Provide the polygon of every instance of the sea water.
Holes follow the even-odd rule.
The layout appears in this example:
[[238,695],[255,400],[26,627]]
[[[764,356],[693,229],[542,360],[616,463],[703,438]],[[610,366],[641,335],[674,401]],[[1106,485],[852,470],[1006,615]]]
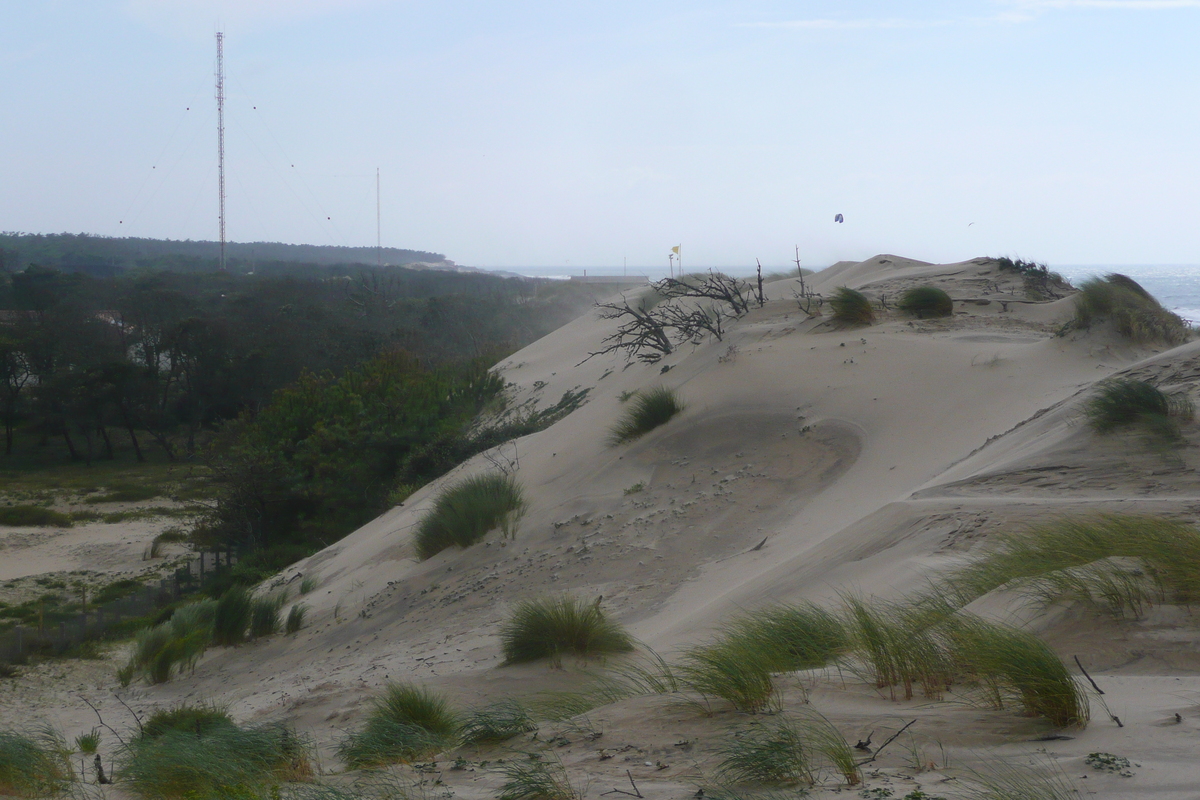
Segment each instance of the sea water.
[[1051,270],[1058,272],[1076,286],[1088,278],[1116,272],[1126,275],[1138,282],[1165,307],[1194,324],[1200,324],[1200,265],[1050,265]]

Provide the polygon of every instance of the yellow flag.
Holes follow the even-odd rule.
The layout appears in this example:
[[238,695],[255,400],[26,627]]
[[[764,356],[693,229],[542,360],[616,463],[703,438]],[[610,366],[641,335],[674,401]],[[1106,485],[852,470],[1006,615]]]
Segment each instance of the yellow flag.
[[679,256],[680,253],[680,247],[682,247],[678,245],[673,247],[672,248],[672,252]]

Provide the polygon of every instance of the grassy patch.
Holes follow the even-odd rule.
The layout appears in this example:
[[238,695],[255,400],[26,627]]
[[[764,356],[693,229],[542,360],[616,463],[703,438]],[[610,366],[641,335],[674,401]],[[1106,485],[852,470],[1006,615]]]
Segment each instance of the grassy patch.
[[835,322],[848,326],[861,326],[873,324],[875,320],[873,309],[869,300],[863,293],[843,286],[836,289],[829,302],[832,313],[832,318]]
[[338,753],[349,768],[373,767],[393,763],[406,763],[430,756],[454,744],[459,730],[459,722],[446,699],[424,688],[409,683],[393,683],[386,687],[384,695],[374,701],[363,728],[351,734],[339,744]]
[[1042,756],[1032,765],[1018,765],[995,759],[981,770],[970,770],[970,777],[974,784],[966,787],[966,796],[972,800],[1080,800],[1083,795],[1056,763]]
[[65,787],[74,777],[68,756],[68,748],[60,736],[48,727],[30,735],[7,731],[0,731],[0,795],[10,795],[20,797],[39,798],[55,795]]
[[1189,398],[1181,393],[1170,397],[1148,382],[1125,378],[1101,382],[1095,394],[1084,404],[1084,412],[1091,426],[1099,433],[1108,433],[1124,428],[1139,426],[1154,434],[1170,438],[1178,438],[1180,434],[1177,420],[1190,420],[1193,416],[1193,408]]
[[419,522],[415,536],[416,548],[420,559],[427,559],[452,546],[464,548],[474,544],[495,528],[504,526],[509,517],[522,513],[526,505],[521,487],[511,476],[492,473],[470,477],[442,491],[436,499],[432,508]]
[[950,296],[942,289],[931,286],[920,286],[911,288],[903,292],[897,305],[900,310],[914,315],[921,319],[928,318],[947,317],[953,315],[953,302]]
[[734,730],[719,752],[721,759],[717,768],[718,779],[725,783],[736,784],[745,783],[774,785],[813,782],[814,776],[810,750],[800,726],[794,719],[781,715],[765,721],[757,721]]
[[240,586],[234,586],[226,591],[217,602],[214,615],[212,640],[214,644],[225,646],[237,645],[243,641],[251,620],[253,605],[252,598],[248,590]]
[[863,669],[863,677],[879,688],[888,688],[894,700],[896,687],[902,687],[905,700],[913,699],[915,686],[920,686],[925,697],[937,700],[952,682],[951,665],[944,650],[933,631],[934,624],[944,612],[942,608],[931,612],[914,604],[866,603],[857,597],[845,597],[845,622],[856,661],[852,668]]
[[308,605],[301,603],[297,603],[290,608],[286,619],[285,630],[286,634],[293,635],[299,632],[303,626],[308,609]]
[[581,800],[583,794],[574,788],[570,782],[564,767],[553,755],[548,759],[541,754],[529,753],[527,760],[513,760],[501,767],[505,778],[497,800]]
[[537,727],[527,709],[516,700],[506,699],[491,704],[485,707],[472,710],[467,714],[462,727],[461,736],[464,742],[470,744],[498,743],[533,730]]
[[75,740],[76,748],[79,752],[86,754],[95,754],[98,748],[101,738],[101,734],[98,728],[93,727],[90,732],[78,735]]
[[684,410],[685,406],[675,390],[664,387],[657,387],[637,394],[632,403],[609,433],[609,444],[614,446],[631,441],[664,424],[677,414]]
[[1159,342],[1171,345],[1178,345],[1189,340],[1191,332],[1186,322],[1179,316],[1167,310],[1142,287],[1127,276],[1114,273],[1082,282],[1076,301],[1076,323],[1085,328],[1101,320],[1110,320],[1120,334],[1136,342],[1143,343]]
[[727,638],[693,648],[685,653],[678,668],[679,678],[685,685],[708,699],[718,698],[727,701],[740,711],[752,713],[767,709],[774,699],[775,688],[771,675],[775,663],[773,655],[755,646],[752,641],[742,638]]
[[83,501],[87,504],[94,505],[107,503],[126,502],[141,502],[162,496],[164,491],[158,486],[143,484],[116,484],[107,487],[103,493],[89,496]]
[[0,506],[0,525],[16,527],[49,527],[70,528],[73,524],[70,516],[52,509],[33,505],[13,505],[9,506]]
[[205,599],[176,608],[170,619],[141,631],[137,635],[133,652],[127,666],[130,676],[140,674],[150,683],[155,684],[167,682],[177,667],[181,669],[193,666],[207,648],[213,636],[214,622],[218,607],[217,601]]
[[251,638],[265,637],[279,633],[281,629],[281,611],[284,601],[282,597],[256,597],[251,600],[249,629]]
[[520,602],[501,631],[502,649],[507,663],[527,662],[547,657],[557,662],[565,653],[583,657],[629,651],[633,649],[632,639],[618,624],[608,619],[597,603],[591,603],[566,595],[550,598],[541,598]]
[[756,611],[734,619],[723,628],[722,635],[728,639],[744,640],[740,646],[746,649],[757,648],[769,659],[771,671],[779,672],[818,668],[826,665],[849,645],[848,634],[843,621],[830,612],[811,603],[795,605],[780,605]]

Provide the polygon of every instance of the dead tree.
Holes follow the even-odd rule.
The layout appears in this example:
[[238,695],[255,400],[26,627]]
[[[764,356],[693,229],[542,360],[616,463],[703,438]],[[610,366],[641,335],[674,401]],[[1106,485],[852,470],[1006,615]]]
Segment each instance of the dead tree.
[[820,316],[823,304],[823,296],[817,293],[809,287],[805,287],[802,281],[800,291],[792,290],[793,296],[797,303],[800,310],[809,317]]
[[655,309],[666,327],[670,330],[676,343],[681,344],[688,342],[699,345],[705,334],[713,335],[718,341],[722,340],[725,332],[723,322],[728,316],[720,307],[713,305],[706,308],[689,304],[685,305],[667,303],[659,306]]
[[625,353],[628,360],[635,358],[646,363],[655,363],[675,351],[662,313],[657,307],[648,308],[642,303],[636,308],[623,298],[620,303],[597,303],[601,319],[622,320],[615,332],[602,339],[602,349],[590,353],[580,364],[596,356],[619,351]]
[[739,317],[749,312],[751,303],[754,299],[754,294],[749,284],[739,279],[710,271],[707,276],[701,280],[687,280],[671,278],[663,279],[654,283],[655,290],[666,298],[693,298],[706,299],[726,303],[730,308],[734,317]]

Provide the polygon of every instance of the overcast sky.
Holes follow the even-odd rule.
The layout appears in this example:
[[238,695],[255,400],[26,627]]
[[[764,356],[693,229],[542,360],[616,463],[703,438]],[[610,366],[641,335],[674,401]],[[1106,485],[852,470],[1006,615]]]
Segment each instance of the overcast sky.
[[685,266],[784,265],[798,243],[806,265],[889,252],[937,262],[1008,253],[1055,263],[1200,263],[1200,0],[1041,0],[710,2],[495,2],[344,0],[0,0],[0,230],[216,239],[215,30],[225,30],[228,238],[373,246],[376,234],[375,169],[382,170],[382,243],[441,252],[464,265],[578,268],[597,265],[664,266],[670,246],[682,243]]

